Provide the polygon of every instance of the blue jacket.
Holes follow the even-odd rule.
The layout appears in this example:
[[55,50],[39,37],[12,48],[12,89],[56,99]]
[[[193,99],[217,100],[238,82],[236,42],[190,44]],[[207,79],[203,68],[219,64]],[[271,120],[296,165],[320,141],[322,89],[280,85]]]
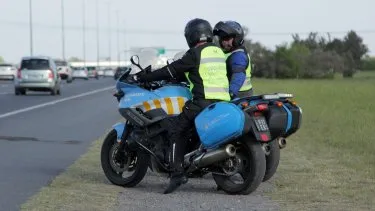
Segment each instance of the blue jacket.
[[227,63],[228,77],[230,81],[229,91],[232,95],[236,96],[238,93],[244,82],[246,78],[246,74],[245,71],[248,65],[249,65],[249,61],[248,57],[246,53],[242,51],[237,51],[239,52],[234,52],[228,59]]

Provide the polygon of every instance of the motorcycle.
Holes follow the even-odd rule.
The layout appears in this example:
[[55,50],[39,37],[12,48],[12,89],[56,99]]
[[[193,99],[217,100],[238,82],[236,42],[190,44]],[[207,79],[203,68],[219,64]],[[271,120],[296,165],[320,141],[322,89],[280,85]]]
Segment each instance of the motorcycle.
[[[300,126],[302,112],[298,106],[290,100],[293,95],[278,93],[280,94],[263,95],[240,99],[227,102],[216,102],[206,108],[196,117],[193,128],[186,132],[190,143],[184,158],[184,166],[186,173],[211,173],[216,184],[228,194],[249,194],[257,189],[264,179],[267,163],[264,144],[268,143],[276,138],[285,138],[296,132]],[[128,70],[119,78],[116,84],[117,91],[114,95],[119,103],[119,113],[125,118],[125,122],[115,124],[104,140],[101,150],[101,163],[103,171],[110,182],[116,185],[127,187],[134,187],[144,178],[148,169],[167,175],[171,173],[171,164],[172,156],[168,134],[168,128],[173,126],[173,118],[182,112],[183,105],[192,97],[187,84],[171,81],[140,83],[135,80]],[[145,68],[140,67],[138,56],[131,56],[131,63],[147,73],[151,71],[150,65]]]
[[[265,153],[266,159],[266,171],[263,180],[263,182],[265,182],[272,178],[276,171],[279,165],[280,157],[280,150],[285,148],[286,146],[286,138],[294,132],[291,133],[283,137],[282,136],[278,137],[273,137],[275,138],[271,141],[262,143],[262,147]],[[185,54],[186,50],[179,52],[175,55],[173,59],[166,60],[168,65],[174,61],[179,59]],[[188,175],[191,177],[195,177],[197,178],[202,177],[207,173],[200,171],[196,171]],[[263,115],[267,116],[272,115],[269,113],[269,109],[265,109],[262,111]],[[285,123],[285,112],[289,109],[284,106],[284,115],[283,119],[277,118],[281,120],[279,121],[284,121]],[[302,114],[302,111],[300,107],[299,106],[299,110]],[[299,122],[301,122],[301,119],[298,119]],[[280,124],[283,125],[288,126],[285,124]],[[284,96],[281,96],[281,100],[282,98]],[[269,120],[269,118],[266,119]],[[237,103],[238,105],[238,100]]]

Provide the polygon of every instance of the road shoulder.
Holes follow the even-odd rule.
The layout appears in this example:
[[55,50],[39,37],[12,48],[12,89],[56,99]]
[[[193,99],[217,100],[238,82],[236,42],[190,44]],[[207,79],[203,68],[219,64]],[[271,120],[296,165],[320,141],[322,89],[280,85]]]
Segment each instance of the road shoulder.
[[100,149],[103,139],[99,139],[92,144],[87,153],[83,155],[63,173],[55,178],[50,185],[44,187],[35,195],[22,205],[22,210],[96,210],[206,210],[279,210],[279,205],[271,200],[263,194],[270,191],[274,188],[272,181],[261,184],[257,191],[249,195],[232,196],[228,195],[221,191],[217,191],[213,180],[210,175],[202,179],[190,179],[188,183],[172,194],[168,195],[161,194],[168,182],[168,179],[150,171],[141,183],[135,187],[130,189],[126,189],[110,184],[105,177],[100,164]]
[[99,139],[92,144],[87,153],[83,155],[63,173],[55,178],[50,185],[43,187],[40,191],[21,206],[21,210],[33,210],[37,211],[46,210],[113,210],[117,207],[117,197],[122,188],[109,184],[102,171],[100,164],[100,149],[103,139]]

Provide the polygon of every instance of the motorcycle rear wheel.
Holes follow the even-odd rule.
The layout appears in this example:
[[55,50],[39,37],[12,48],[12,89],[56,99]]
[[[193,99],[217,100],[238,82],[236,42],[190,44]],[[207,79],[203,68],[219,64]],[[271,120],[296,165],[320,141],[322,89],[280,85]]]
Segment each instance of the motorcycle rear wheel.
[[263,182],[265,182],[272,178],[276,172],[277,169],[279,165],[280,157],[280,149],[277,140],[273,140],[268,146],[269,146],[269,155],[266,155],[266,172],[263,179]]
[[[128,187],[133,187],[137,185],[144,177],[147,171],[150,157],[147,153],[142,150],[138,149],[134,151],[130,151],[128,148],[125,152],[118,152],[120,144],[117,141],[117,134],[116,130],[111,130],[105,139],[102,145],[101,152],[101,165],[104,172],[107,178],[111,183],[119,186]],[[123,176],[130,171],[134,171],[128,176]],[[121,153],[118,156],[117,153]]]
[[256,190],[261,183],[264,177],[266,169],[266,159],[265,154],[260,143],[253,140],[245,139],[241,139],[238,148],[236,157],[239,161],[241,167],[238,173],[243,179],[243,184],[237,184],[230,178],[233,176],[229,176],[220,174],[213,174],[214,179],[219,188],[229,194],[240,194],[247,195],[251,193]]

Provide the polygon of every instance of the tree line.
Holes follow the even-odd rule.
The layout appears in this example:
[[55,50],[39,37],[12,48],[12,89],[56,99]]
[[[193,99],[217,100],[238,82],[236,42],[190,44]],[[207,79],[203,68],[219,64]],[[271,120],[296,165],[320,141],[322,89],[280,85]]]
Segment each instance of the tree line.
[[[346,77],[352,77],[359,70],[375,70],[375,58],[368,56],[369,49],[360,36],[355,31],[351,30],[341,39],[337,38],[331,39],[330,33],[328,37],[319,36],[318,32],[311,32],[304,40],[297,34],[292,35],[293,40],[289,43],[284,43],[276,46],[275,50],[268,49],[259,42],[254,42],[249,39],[245,39],[245,46],[251,56],[251,60],[253,67],[252,73],[255,77],[276,78],[333,78],[335,73],[339,73]],[[247,35],[247,28],[245,32]]]

